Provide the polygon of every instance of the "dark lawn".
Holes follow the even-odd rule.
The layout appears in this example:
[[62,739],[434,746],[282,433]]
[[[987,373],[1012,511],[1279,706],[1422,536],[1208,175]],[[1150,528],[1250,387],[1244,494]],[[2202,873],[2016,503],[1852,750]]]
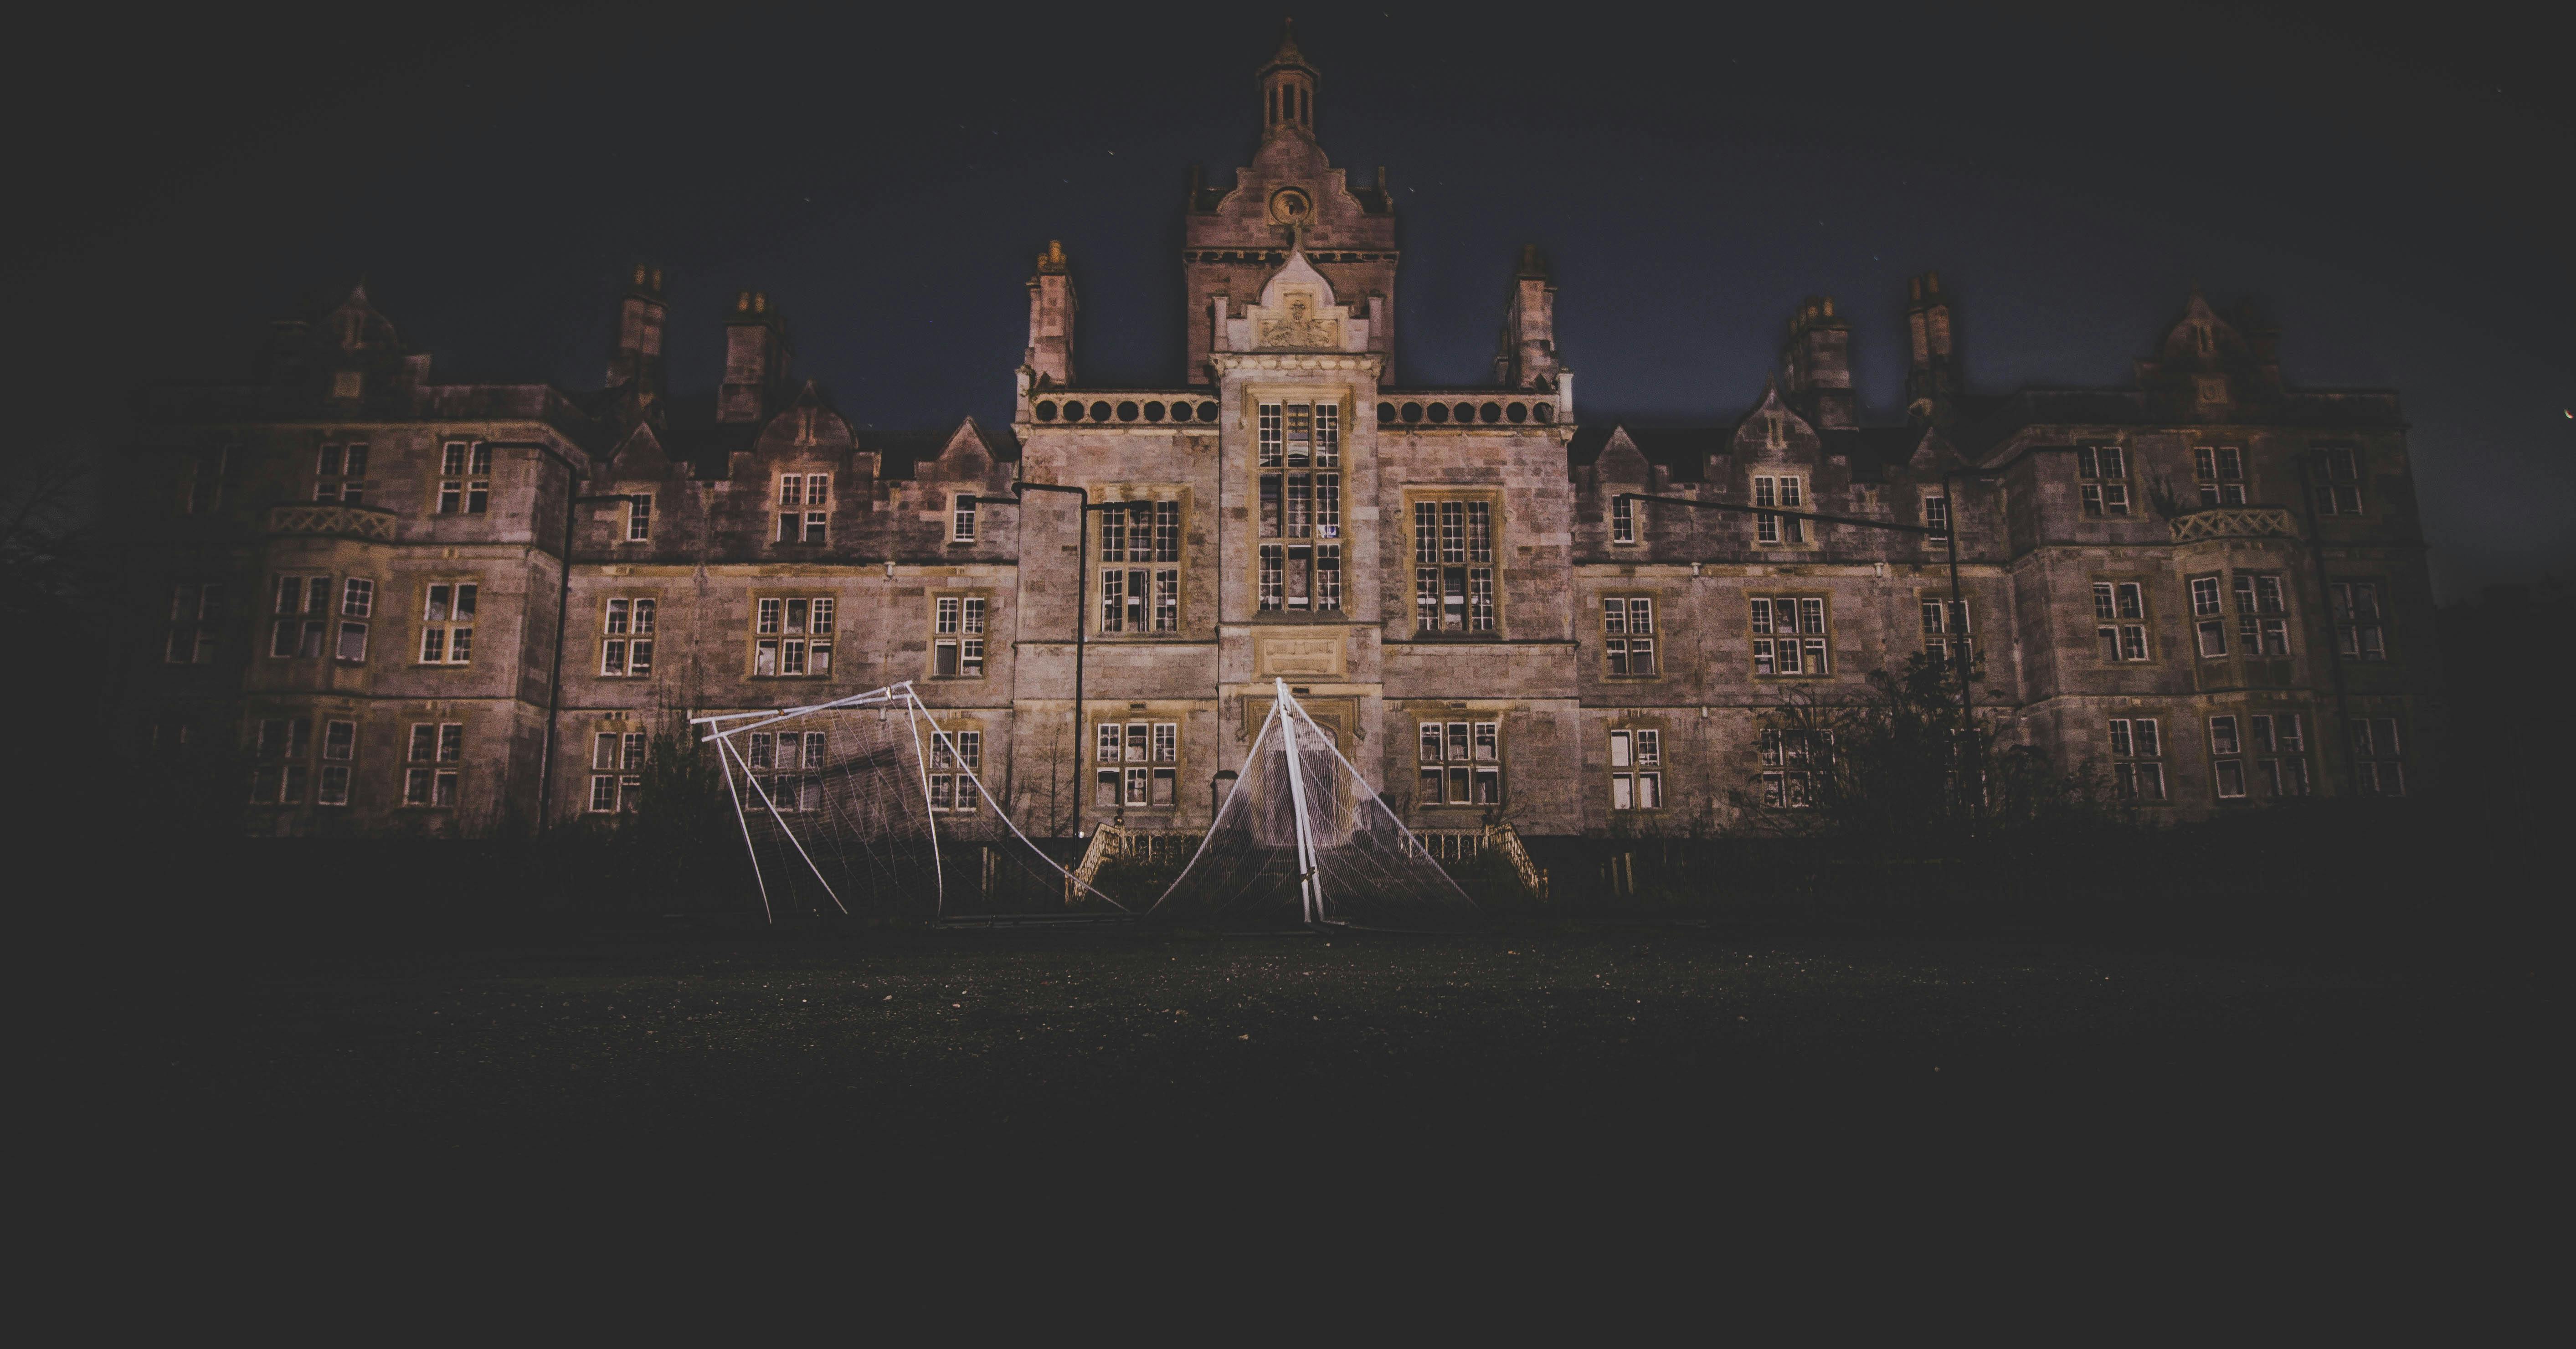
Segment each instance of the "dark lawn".
[[2061,1140],[2136,1129],[2202,1138],[2270,1121],[2355,1142],[2435,1112],[2459,1119],[2516,1113],[2534,1073],[2532,976],[2336,969],[2163,951],[1989,942],[1768,942],[1696,931],[1533,926],[1475,938],[1203,938],[1154,932],[905,931],[474,952],[225,954],[172,977],[173,1009],[144,1027],[159,1111],[248,1137],[334,1139],[427,1135],[457,1144],[634,1141],[751,1129],[985,1146],[1162,1135],[1221,1146],[1229,1131],[1281,1128],[1336,1151],[1455,1124],[1491,1142],[1529,1134],[1656,1146],[1713,1138],[1748,1120],[1962,1118]]

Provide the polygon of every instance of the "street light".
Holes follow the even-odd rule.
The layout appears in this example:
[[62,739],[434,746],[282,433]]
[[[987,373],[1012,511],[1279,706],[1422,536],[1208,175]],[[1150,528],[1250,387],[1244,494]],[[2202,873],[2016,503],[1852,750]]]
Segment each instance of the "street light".
[[[980,495],[971,499],[980,504],[1023,506],[1022,493],[1032,490],[1070,494],[1079,497],[1078,560],[1074,606],[1076,620],[1074,710],[1075,750],[1080,755],[1084,728],[1084,658],[1086,649],[1088,589],[1088,515],[1095,512],[1127,509],[1127,502],[1091,504],[1087,489],[1079,486],[1013,481],[1011,496]],[[1079,833],[1080,795],[1077,791],[1077,829]]]

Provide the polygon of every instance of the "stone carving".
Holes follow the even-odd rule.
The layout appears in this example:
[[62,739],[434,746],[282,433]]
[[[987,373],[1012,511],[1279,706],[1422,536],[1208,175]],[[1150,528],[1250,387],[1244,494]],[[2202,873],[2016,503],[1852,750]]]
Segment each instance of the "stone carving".
[[1312,298],[1302,293],[1288,297],[1286,315],[1263,324],[1262,345],[1266,347],[1331,349],[1340,346],[1337,325],[1331,320],[1318,317],[1312,312]]

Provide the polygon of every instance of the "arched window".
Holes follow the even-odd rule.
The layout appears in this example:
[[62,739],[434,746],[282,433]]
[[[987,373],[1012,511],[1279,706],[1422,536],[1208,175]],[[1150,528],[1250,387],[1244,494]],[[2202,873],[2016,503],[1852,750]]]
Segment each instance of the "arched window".
[[1266,122],[1274,124],[1279,120],[1279,91],[1276,87],[1268,92],[1266,110]]

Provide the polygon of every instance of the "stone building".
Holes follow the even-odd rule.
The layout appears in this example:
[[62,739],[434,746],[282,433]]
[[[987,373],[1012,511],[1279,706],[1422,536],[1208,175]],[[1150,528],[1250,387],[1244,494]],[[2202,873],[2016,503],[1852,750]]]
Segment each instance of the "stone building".
[[[165,520],[126,550],[125,699],[138,743],[239,743],[260,832],[462,833],[621,808],[646,734],[668,713],[798,705],[911,679],[1031,833],[1069,835],[1111,815],[1146,828],[1201,829],[1283,676],[1416,825],[1463,828],[1498,813],[1533,835],[1725,827],[1730,787],[1798,799],[1800,756],[1762,731],[1783,702],[1841,697],[1914,652],[1971,643],[2007,733],[2068,761],[2101,760],[2127,794],[2180,818],[2293,796],[2420,792],[2431,782],[2431,598],[2396,394],[2289,386],[2262,318],[2191,297],[2126,387],[1971,393],[1939,276],[1912,281],[1902,313],[1912,357],[1902,424],[1863,425],[1850,387],[1850,319],[1821,297],[1790,315],[1778,375],[1745,374],[1749,410],[1698,426],[1637,426],[1587,415],[1553,332],[1558,290],[1540,253],[1525,250],[1505,299],[1492,381],[1473,388],[1406,388],[1394,376],[1397,231],[1384,171],[1355,187],[1316,139],[1320,77],[1290,39],[1257,73],[1260,148],[1228,187],[1191,179],[1183,201],[1189,366],[1159,388],[1107,387],[1082,376],[1075,281],[1058,244],[1037,258],[1012,425],[865,432],[794,370],[786,324],[766,293],[737,295],[712,404],[667,390],[661,275],[635,269],[601,391],[439,382],[359,288],[318,318],[277,324],[250,381],[149,389],[127,478]],[[964,833],[991,815],[971,793],[942,799]],[[1623,492],[1727,504],[1733,513],[1619,500]],[[1019,481],[1084,489],[996,504]]]

